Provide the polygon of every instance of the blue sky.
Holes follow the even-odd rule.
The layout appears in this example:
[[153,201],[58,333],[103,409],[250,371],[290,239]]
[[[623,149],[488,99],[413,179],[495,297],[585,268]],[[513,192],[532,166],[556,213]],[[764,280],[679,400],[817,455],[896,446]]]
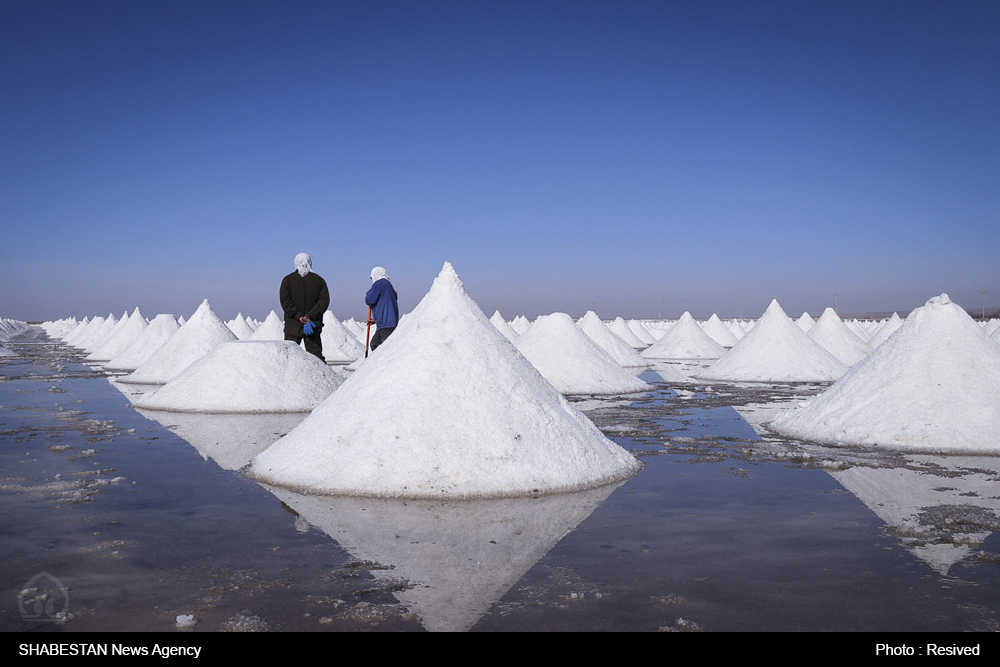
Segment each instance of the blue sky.
[[340,318],[363,317],[371,266],[385,266],[407,311],[419,301],[445,261],[450,261],[485,314],[597,313],[602,316],[759,316],[774,297],[793,316],[838,304],[841,313],[911,309],[943,291],[967,308],[1000,306],[1000,2],[892,1],[783,2],[335,1],[327,2],[8,0],[0,5],[0,316],[33,319],[120,314],[137,306],[148,316],[163,312],[189,316],[206,297],[220,316],[264,316],[277,306],[278,285],[298,252],[306,251],[331,287],[332,309]]

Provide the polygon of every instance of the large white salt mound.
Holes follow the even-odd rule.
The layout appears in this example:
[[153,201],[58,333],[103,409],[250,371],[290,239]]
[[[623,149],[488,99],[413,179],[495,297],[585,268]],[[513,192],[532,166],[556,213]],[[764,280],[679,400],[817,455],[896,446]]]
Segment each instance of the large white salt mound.
[[164,384],[175,377],[192,363],[199,359],[222,343],[236,340],[236,336],[214,312],[206,298],[191,317],[169,339],[130,374],[120,379],[121,382],[144,384]]
[[743,382],[799,382],[836,380],[846,372],[847,367],[801,330],[784,312],[776,300],[773,300],[763,315],[741,340],[714,364],[698,376],[704,379]]
[[625,368],[641,368],[650,364],[640,356],[638,352],[616,334],[611,331],[597,315],[594,311],[589,311],[575,323],[586,335],[603,349],[620,365]]
[[157,390],[134,399],[133,404],[137,408],[189,412],[218,413],[256,413],[309,412],[329,396],[343,381],[342,376],[319,359],[291,341],[236,341],[220,345]]
[[641,356],[648,359],[678,359],[721,358],[725,352],[724,347],[707,334],[693,318],[689,312],[685,311],[681,317],[667,333],[655,343],[648,348],[641,352]]
[[894,448],[948,452],[1000,453],[1000,350],[962,308],[951,302],[947,295],[940,295],[911,313],[902,326],[887,340],[819,396],[802,407],[780,413],[769,425],[773,430],[792,437],[834,444],[880,445]]
[[636,458],[606,438],[584,415],[571,406],[488,320],[466,292],[450,264],[446,263],[426,296],[379,349],[298,427],[255,458],[247,473],[262,482],[333,495],[428,498],[507,497],[593,488],[629,477],[641,467]]
[[612,394],[633,393],[649,391],[652,387],[626,370],[613,358],[582,331],[566,313],[554,313],[550,315],[538,317],[531,327],[515,344],[518,350],[563,394]]

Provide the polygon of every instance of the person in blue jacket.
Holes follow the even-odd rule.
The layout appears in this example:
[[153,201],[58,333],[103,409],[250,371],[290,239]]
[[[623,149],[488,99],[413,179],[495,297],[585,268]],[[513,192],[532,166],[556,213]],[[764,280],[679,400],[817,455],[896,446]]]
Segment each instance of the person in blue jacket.
[[389,279],[383,267],[374,267],[370,275],[373,284],[366,294],[365,299],[366,304],[372,308],[372,315],[377,329],[371,340],[370,349],[373,351],[392,334],[398,323],[399,316],[396,291]]

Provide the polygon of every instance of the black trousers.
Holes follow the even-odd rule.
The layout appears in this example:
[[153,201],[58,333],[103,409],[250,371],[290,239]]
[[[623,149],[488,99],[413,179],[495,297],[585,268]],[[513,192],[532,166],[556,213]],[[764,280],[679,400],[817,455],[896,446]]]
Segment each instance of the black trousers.
[[393,333],[396,327],[391,328],[381,328],[377,329],[375,334],[372,337],[370,343],[370,349],[373,351]]
[[311,354],[315,355],[321,360],[325,362],[325,358],[322,353],[321,330],[315,330],[313,334],[306,336],[300,327],[299,332],[289,331],[287,327],[284,332],[284,339],[299,344],[304,340],[305,342],[305,350]]

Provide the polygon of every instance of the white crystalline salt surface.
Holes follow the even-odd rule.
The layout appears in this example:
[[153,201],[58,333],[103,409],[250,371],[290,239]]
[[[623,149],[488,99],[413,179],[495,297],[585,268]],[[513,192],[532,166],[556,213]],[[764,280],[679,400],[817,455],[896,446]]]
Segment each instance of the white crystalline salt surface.
[[948,452],[1000,453],[1000,349],[962,309],[943,295],[933,298],[906,318],[905,323],[887,340],[819,396],[803,406],[780,413],[769,425],[773,430],[792,437],[834,444],[880,445],[891,448]]
[[634,349],[645,349],[649,344],[637,336],[629,326],[627,322],[622,317],[618,317],[607,326],[611,331],[620,337]]
[[880,327],[874,331],[866,343],[874,349],[878,347],[884,342],[901,327],[904,321],[897,313],[893,313],[892,317],[882,323]]
[[194,362],[222,343],[237,340],[236,336],[212,310],[208,300],[205,300],[188,321],[184,323],[170,339],[148,357],[134,372],[120,379],[123,382],[132,383],[165,384]]
[[640,368],[650,365],[633,348],[620,337],[609,329],[594,311],[589,311],[577,322],[577,326],[590,338],[609,354],[621,366],[627,368]]
[[157,314],[136,340],[104,365],[109,370],[124,370],[133,371],[154,353],[160,347],[167,342],[180,327],[175,317],[170,314]]
[[390,337],[322,404],[294,430],[256,457],[247,474],[260,481],[315,493],[385,497],[437,498],[506,497],[586,489],[625,479],[641,467],[633,456],[605,437],[584,415],[571,406],[488,320],[466,292],[450,264],[446,264],[425,297]]
[[520,336],[504,319],[497,309],[489,320],[497,329],[501,333],[511,342],[515,342]]
[[240,340],[244,340],[250,337],[254,331],[240,312],[232,321],[226,322],[226,324]]
[[846,326],[836,313],[833,308],[827,308],[822,315],[809,330],[808,335],[843,363],[852,366],[869,354],[873,349]]
[[109,361],[122,352],[140,336],[148,325],[137,306],[131,315],[120,320],[114,332],[86,358],[91,361]]
[[717,314],[713,314],[709,319],[701,325],[703,330],[716,342],[726,348],[730,348],[736,344],[739,339],[727,325],[721,321]]
[[554,313],[536,319],[532,326],[514,345],[562,394],[623,394],[649,391],[652,387],[624,369],[621,365],[582,331],[566,313]]
[[258,328],[251,333],[247,340],[284,340],[284,322],[282,318],[278,316],[274,310],[272,310]]
[[364,356],[364,344],[357,339],[354,334],[343,325],[329,309],[323,315],[323,327],[321,331],[321,339],[323,347],[323,355],[327,362],[340,363],[350,363]]
[[764,314],[739,342],[710,367],[697,376],[703,379],[742,382],[789,382],[832,381],[843,375],[848,368],[801,330],[783,311],[774,299]]
[[187,412],[220,413],[264,413],[309,412],[329,396],[344,380],[339,373],[291,341],[266,341],[235,341],[221,344],[205,356],[192,364],[176,377],[155,391],[137,398],[132,402],[137,408]]
[[642,357],[649,359],[698,359],[703,358],[716,359],[722,357],[725,352],[724,347],[707,334],[693,318],[690,313],[686,311],[672,328],[655,343],[641,353]]

